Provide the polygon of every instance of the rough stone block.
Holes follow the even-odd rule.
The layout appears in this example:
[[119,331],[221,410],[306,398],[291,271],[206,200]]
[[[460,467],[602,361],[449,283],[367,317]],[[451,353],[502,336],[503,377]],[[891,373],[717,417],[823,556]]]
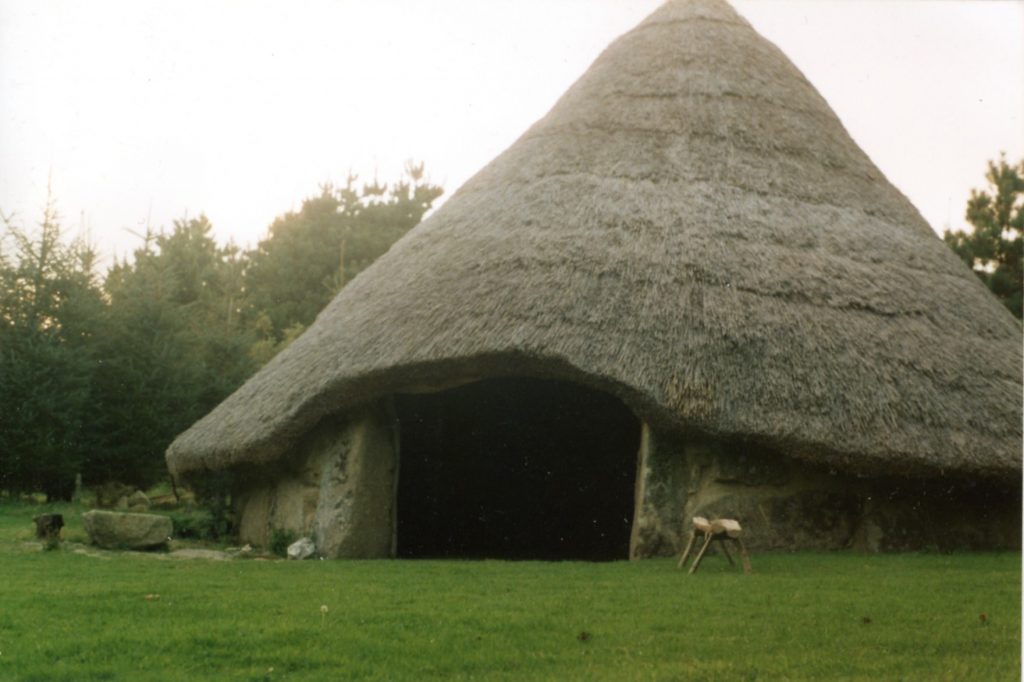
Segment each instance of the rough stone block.
[[100,547],[114,549],[150,549],[164,545],[172,534],[173,526],[170,518],[152,514],[127,513],[93,510],[82,515],[85,528],[92,544]]
[[848,545],[862,512],[862,504],[858,494],[810,489],[812,490],[765,492],[753,495],[738,491],[723,495],[705,504],[698,505],[693,513],[711,518],[733,518],[739,520],[744,529],[744,542],[754,550],[786,550],[795,548],[842,549]]
[[391,556],[394,547],[395,485],[397,458],[390,408],[386,406],[375,406],[355,414],[343,431],[328,438],[316,456],[323,464],[314,532],[317,547],[321,555],[330,558],[381,558]]
[[137,512],[145,512],[149,510],[151,506],[151,503],[147,495],[142,490],[137,490],[127,498],[127,506],[130,511]]

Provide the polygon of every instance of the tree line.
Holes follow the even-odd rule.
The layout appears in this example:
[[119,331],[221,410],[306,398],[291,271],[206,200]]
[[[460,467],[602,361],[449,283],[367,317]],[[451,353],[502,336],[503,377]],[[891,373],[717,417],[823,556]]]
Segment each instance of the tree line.
[[16,493],[41,491],[51,498],[70,498],[78,473],[87,487],[112,480],[145,488],[167,477],[163,454],[172,439],[223,399],[306,328],[346,282],[371,263],[423,217],[443,191],[425,179],[423,167],[410,165],[398,182],[358,184],[353,176],[342,186],[324,185],[297,210],[277,217],[257,247],[246,251],[232,244],[218,246],[206,216],[176,220],[170,230],[146,233],[131,258],[120,259],[100,275],[96,248],[81,240],[67,240],[53,201],[48,201],[37,229],[29,231],[6,217],[0,247],[0,489]]

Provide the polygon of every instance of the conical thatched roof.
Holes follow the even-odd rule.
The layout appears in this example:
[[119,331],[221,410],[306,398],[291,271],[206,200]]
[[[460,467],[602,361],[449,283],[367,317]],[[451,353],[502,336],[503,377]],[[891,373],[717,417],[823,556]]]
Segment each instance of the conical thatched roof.
[[389,393],[491,376],[516,374],[567,378],[611,391],[655,425],[709,435],[756,439],[798,457],[860,472],[964,471],[1005,475],[1021,471],[1021,328],[854,143],[825,101],[783,54],[722,1],[671,1],[609,47],[545,117],[341,292],[303,336],[171,445],[167,459],[174,474],[271,462],[323,416]]

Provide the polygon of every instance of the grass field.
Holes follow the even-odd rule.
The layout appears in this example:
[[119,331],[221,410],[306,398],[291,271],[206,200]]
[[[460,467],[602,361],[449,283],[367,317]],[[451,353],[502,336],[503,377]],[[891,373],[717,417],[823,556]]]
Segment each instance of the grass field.
[[[755,576],[733,572],[721,557],[709,556],[695,577],[676,571],[672,561],[585,563],[414,561],[184,561],[133,555],[85,556],[63,549],[45,552],[30,548],[31,517],[42,508],[10,501],[0,508],[0,680],[422,680],[426,679],[675,680],[968,680],[1011,680],[1020,678],[1021,561],[1018,553],[937,555],[753,554]],[[83,537],[76,509],[65,505],[66,538]]]

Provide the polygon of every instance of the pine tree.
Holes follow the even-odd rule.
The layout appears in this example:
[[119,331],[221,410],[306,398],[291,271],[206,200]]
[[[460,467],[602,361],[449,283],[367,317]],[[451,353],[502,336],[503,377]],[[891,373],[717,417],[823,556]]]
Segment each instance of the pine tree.
[[1014,165],[1008,165],[1003,155],[998,162],[989,162],[986,177],[990,186],[985,190],[972,190],[965,216],[973,231],[945,231],[944,240],[1011,311],[1019,320],[1022,316],[1022,292],[1024,285],[1022,274],[1024,263],[1024,160]]

